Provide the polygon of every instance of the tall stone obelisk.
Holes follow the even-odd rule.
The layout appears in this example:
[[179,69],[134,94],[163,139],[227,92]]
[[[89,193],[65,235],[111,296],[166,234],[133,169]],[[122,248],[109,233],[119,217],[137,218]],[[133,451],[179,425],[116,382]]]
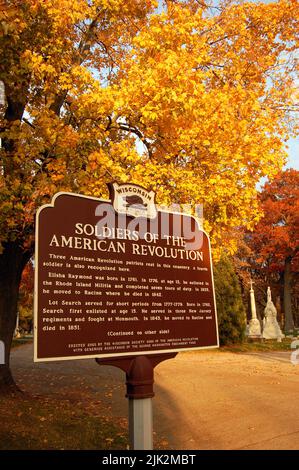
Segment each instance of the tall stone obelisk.
[[248,332],[248,337],[251,338],[260,338],[261,336],[261,325],[256,313],[255,294],[254,295],[253,283],[251,279],[250,284],[250,302],[251,320],[249,321]]
[[16,324],[14,332],[14,338],[20,338],[21,336],[19,326],[19,312],[17,313]]

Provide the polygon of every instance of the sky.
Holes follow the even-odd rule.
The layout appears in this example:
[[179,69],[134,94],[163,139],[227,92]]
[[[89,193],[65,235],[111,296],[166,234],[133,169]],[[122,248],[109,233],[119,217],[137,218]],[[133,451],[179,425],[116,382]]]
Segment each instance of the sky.
[[286,167],[291,168],[289,167],[299,170],[299,137],[295,139],[290,139],[287,144],[289,147],[288,151],[289,157],[289,161],[286,166]]

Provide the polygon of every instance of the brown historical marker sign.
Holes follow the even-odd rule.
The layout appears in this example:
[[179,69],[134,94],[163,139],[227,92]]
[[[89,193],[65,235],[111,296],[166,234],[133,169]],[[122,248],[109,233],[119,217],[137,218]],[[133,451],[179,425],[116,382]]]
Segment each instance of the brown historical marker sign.
[[36,234],[35,324],[35,361],[45,361],[161,353],[218,346],[218,333],[209,240],[207,235],[198,226],[196,219],[188,215],[157,210],[154,200],[154,193],[132,184],[121,185],[113,184],[112,202],[70,193],[59,193],[54,196],[51,205],[42,206],[37,213]]

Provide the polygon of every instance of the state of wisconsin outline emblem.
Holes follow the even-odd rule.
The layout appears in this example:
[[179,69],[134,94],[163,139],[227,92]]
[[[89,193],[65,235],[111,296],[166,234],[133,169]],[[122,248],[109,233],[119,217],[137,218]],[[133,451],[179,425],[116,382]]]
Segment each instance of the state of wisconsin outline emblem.
[[155,201],[155,192],[147,190],[141,186],[131,183],[118,184],[116,181],[108,184],[111,200],[114,210],[118,213],[134,217],[143,217],[153,219],[157,217],[157,211]]

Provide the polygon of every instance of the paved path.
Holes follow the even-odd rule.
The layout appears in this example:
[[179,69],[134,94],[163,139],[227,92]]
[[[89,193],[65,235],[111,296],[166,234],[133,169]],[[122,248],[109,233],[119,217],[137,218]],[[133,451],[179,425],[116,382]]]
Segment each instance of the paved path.
[[[299,365],[295,366],[290,363],[290,352],[239,354],[214,351],[180,353],[176,358],[160,364],[155,370],[154,427],[158,438],[167,441],[166,447],[170,449],[299,449]],[[83,360],[33,364],[32,359],[32,345],[25,345],[14,350],[12,354],[12,369],[20,387],[32,394],[47,396],[56,396],[88,406],[88,402],[99,403],[99,411],[120,418],[127,418],[127,402],[125,398],[124,373],[113,367],[99,366],[92,360]]]

